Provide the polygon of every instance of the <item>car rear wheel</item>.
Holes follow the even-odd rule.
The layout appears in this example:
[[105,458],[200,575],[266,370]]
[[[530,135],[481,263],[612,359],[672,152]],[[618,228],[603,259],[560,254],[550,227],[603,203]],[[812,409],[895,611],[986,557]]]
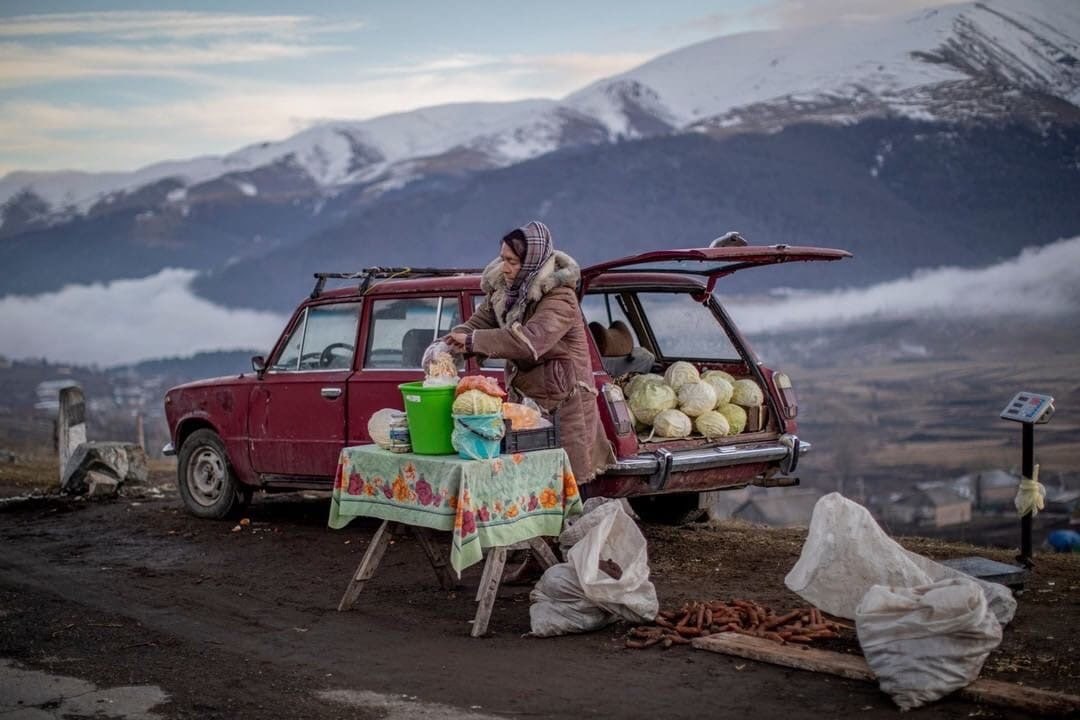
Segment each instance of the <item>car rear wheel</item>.
[[699,507],[699,493],[679,493],[673,494],[642,496],[629,498],[630,505],[641,520],[647,523],[670,525],[680,525],[692,523],[700,518],[706,510]]
[[197,517],[216,519],[225,518],[242,504],[241,491],[231,467],[222,441],[214,431],[207,429],[195,430],[184,442],[178,456],[178,489],[187,510]]

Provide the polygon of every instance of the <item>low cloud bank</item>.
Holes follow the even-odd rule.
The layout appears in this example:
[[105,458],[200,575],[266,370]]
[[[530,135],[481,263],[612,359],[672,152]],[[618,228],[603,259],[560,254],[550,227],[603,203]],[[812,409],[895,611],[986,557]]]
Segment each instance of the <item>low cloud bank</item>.
[[1024,251],[1016,257],[985,268],[969,269],[950,267],[921,270],[909,277],[858,289],[843,289],[825,292],[792,292],[776,299],[749,301],[733,297],[725,300],[725,305],[744,333],[763,333],[910,318],[951,319],[999,317],[1012,323],[1025,318],[1080,315],[1080,236]]
[[57,292],[34,296],[10,296],[0,299],[0,354],[17,359],[44,357],[51,361],[87,365],[110,366],[169,356],[189,356],[201,351],[255,348],[269,349],[286,322],[286,317],[274,313],[246,310],[230,310],[197,297],[189,290],[196,271],[179,269],[166,269],[154,275],[136,280],[120,280],[105,284],[68,286]]

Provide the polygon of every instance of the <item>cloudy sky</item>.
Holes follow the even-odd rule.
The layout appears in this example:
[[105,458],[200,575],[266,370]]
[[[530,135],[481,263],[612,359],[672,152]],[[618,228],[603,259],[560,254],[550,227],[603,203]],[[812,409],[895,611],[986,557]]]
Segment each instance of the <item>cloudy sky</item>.
[[863,16],[874,17],[953,0],[669,0],[663,3],[628,3],[617,0],[557,0],[529,4],[481,0],[452,4],[420,1],[328,0],[318,3],[255,0],[167,3],[107,1],[5,0],[0,6],[0,176],[14,170],[131,170],[158,161],[229,152],[252,142],[281,139],[324,119],[359,119],[446,102],[558,98],[594,80],[629,69],[661,53],[718,35]]

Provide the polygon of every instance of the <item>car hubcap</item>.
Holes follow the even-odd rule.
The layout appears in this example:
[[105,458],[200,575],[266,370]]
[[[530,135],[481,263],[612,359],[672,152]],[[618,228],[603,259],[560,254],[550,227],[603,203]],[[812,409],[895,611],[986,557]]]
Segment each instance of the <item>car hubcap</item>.
[[226,471],[224,460],[217,451],[211,448],[204,447],[195,452],[189,465],[187,476],[187,486],[193,500],[200,505],[207,507],[214,505],[221,497],[225,483]]

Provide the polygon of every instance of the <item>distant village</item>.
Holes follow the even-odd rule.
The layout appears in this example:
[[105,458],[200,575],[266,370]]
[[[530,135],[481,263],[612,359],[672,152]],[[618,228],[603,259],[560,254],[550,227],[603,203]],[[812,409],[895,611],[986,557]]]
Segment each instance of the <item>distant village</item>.
[[[169,438],[161,400],[168,388],[188,379],[169,372],[149,373],[128,369],[88,374],[82,369],[54,365],[41,368],[31,396],[8,387],[13,369],[26,380],[28,364],[0,359],[0,433],[0,461],[15,454],[18,447],[34,442],[45,445],[52,439],[60,389],[77,384],[86,394],[88,429],[91,439],[143,441],[149,456],[156,457]],[[840,492],[866,506],[880,523],[892,533],[913,533],[959,539],[1009,542],[1017,522],[1013,503],[1019,482],[1018,471],[1011,469],[990,469],[955,477],[917,483],[903,490],[878,494],[857,479]],[[748,488],[710,493],[704,500],[710,520],[731,519],[777,527],[808,526],[815,503],[821,496],[837,488],[812,486],[812,479],[806,485],[788,488]],[[1080,525],[1080,489],[1068,486],[1063,476],[1041,477],[1047,493],[1043,519],[1056,526]]]

